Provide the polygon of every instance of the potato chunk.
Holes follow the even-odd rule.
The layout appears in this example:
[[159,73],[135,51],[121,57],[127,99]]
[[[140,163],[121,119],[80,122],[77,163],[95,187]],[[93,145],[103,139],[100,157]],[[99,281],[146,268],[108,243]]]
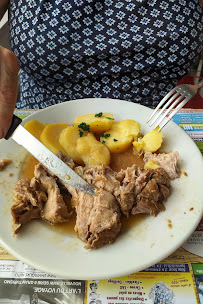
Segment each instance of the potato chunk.
[[39,140],[40,140],[40,136],[43,130],[46,126],[47,124],[39,122],[41,121],[35,120],[30,120],[32,121],[28,121],[24,126],[25,129],[30,132],[33,136]]
[[102,134],[100,138],[100,141],[105,144],[111,153],[120,153],[126,151],[131,145],[133,141],[133,140],[137,139],[140,129],[140,125],[137,121],[126,119],[128,120],[124,120],[114,123],[112,126],[110,130]]
[[61,152],[66,153],[66,152],[59,142],[60,133],[66,128],[69,127],[69,124],[65,123],[55,123],[53,124],[48,124],[43,130],[40,136],[40,141],[50,150],[55,154],[60,150]]
[[99,165],[103,164],[108,166],[110,162],[110,153],[107,147],[98,141],[97,140],[93,134],[89,133],[85,136],[81,136],[83,137],[78,138],[77,143],[76,150],[86,165]]
[[160,164],[159,166],[158,163],[152,160],[148,161],[144,166],[144,169],[154,169],[154,170],[158,168],[160,168]]
[[163,139],[163,135],[161,131],[158,131],[159,127],[157,127],[157,128],[145,134],[143,138],[133,142],[133,146],[135,147],[138,152],[142,150],[145,152],[156,152],[161,146]]
[[113,115],[110,113],[105,113],[99,112],[101,113],[94,114],[90,114],[84,115],[77,117],[73,120],[76,125],[80,125],[81,123],[85,123],[90,126],[90,131],[93,133],[102,133],[110,129],[114,122],[114,115]]
[[[75,162],[81,165],[84,165],[84,163],[81,157],[77,151],[76,152],[77,141],[80,137],[81,135],[78,126],[72,126],[65,128],[61,133],[59,138],[59,142],[61,145],[65,150],[67,155],[69,155],[73,160]],[[87,132],[84,132],[83,135],[87,134]]]

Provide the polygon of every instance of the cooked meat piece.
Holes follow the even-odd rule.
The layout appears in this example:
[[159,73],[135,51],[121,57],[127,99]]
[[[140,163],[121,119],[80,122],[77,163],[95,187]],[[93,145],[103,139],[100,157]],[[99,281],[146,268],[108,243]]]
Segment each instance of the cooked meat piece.
[[122,169],[117,175],[118,180],[120,180],[120,187],[116,189],[115,188],[114,194],[120,205],[123,214],[124,214],[129,217],[129,214],[135,202],[135,191],[136,181],[140,174],[141,170],[140,168],[135,165],[131,166],[133,167],[129,167],[125,170]]
[[8,159],[1,159],[0,162],[0,171],[3,171],[12,161]]
[[[168,197],[170,193],[169,187],[170,181],[168,174],[164,170],[163,168],[159,168],[155,170],[143,170],[139,177],[136,181],[135,194],[135,205],[131,211],[132,214],[143,213],[149,213],[150,215],[157,216],[158,213],[165,210],[163,203]],[[143,181],[143,183],[140,182]]]
[[69,212],[67,207],[60,192],[60,190],[58,186],[54,177],[49,176],[47,171],[40,163],[35,166],[34,175],[37,180],[47,193],[48,197],[48,198],[44,207],[41,213],[41,215],[42,219],[46,220],[54,224],[57,223],[65,222],[69,219],[73,212]]
[[134,192],[135,186],[134,182],[130,182],[122,186],[117,190],[115,192],[115,196],[120,205],[120,206],[122,213],[128,217],[131,210],[135,202],[135,196]]
[[65,163],[72,169],[76,168],[75,167],[75,164],[73,160],[67,155],[63,154],[60,150],[57,154],[58,158],[59,158]]
[[[132,207],[133,209],[132,214],[139,213],[149,213],[155,215],[157,215],[159,211],[162,211],[164,207],[161,201],[166,200],[169,194],[169,190],[168,188],[170,182],[168,176],[163,169],[158,170],[148,170],[140,169],[138,166],[134,165],[128,168],[117,173],[110,168],[101,164],[100,166],[90,166],[82,167],[80,166],[75,168],[76,172],[89,183],[95,186],[96,188],[105,190],[109,192],[114,195],[120,206],[122,213],[127,216],[131,213]],[[147,202],[142,207],[143,200],[141,200],[142,195],[143,197],[152,189],[154,194],[149,197]],[[151,182],[147,185],[150,179],[156,180],[155,184],[159,185],[156,190],[156,191],[158,197],[154,197],[155,190],[153,186],[152,188]],[[74,196],[75,190],[73,189],[69,189],[70,193]],[[146,185],[148,187],[145,189]],[[156,204],[153,202],[158,202]],[[161,172],[164,172],[162,175]]]
[[177,152],[167,153],[169,154],[163,153],[156,154],[154,153],[148,152],[144,154],[144,159],[143,157],[144,163],[146,163],[150,160],[156,161],[168,174],[171,180],[172,180],[179,177],[180,175],[180,171],[178,167],[179,153]]
[[69,212],[65,203],[58,187],[50,187],[47,189],[48,193],[48,198],[44,208],[41,213],[41,215],[42,219],[46,220],[53,224],[65,222],[69,219],[72,214],[72,212]]
[[39,180],[34,177],[33,177],[30,182],[30,187],[34,189],[36,191],[40,189],[43,191],[44,189],[45,191],[44,186],[43,188]]
[[57,223],[64,222],[68,220],[72,214],[72,212],[69,212],[67,207],[60,192],[60,190],[54,177],[49,176],[49,174],[44,167],[40,164],[35,166],[35,177],[33,177],[31,181],[28,179],[22,179],[15,184],[14,191],[14,198],[16,202],[12,207],[11,211],[13,218],[13,226],[14,234],[18,233],[22,225],[35,218],[41,218],[52,223]]
[[33,205],[27,202],[25,202],[21,201],[23,202],[18,202],[14,204],[11,208],[11,213],[13,217],[13,231],[14,235],[17,234],[22,226],[23,225],[33,219],[41,218],[40,217],[40,210],[37,206],[33,206]]
[[92,166],[88,165],[90,166],[81,167],[81,166],[75,168],[75,172],[77,173],[83,178],[90,184],[91,184],[95,187],[101,189],[103,189],[113,194],[116,189],[119,188],[120,184],[116,177],[117,177],[117,173],[114,171],[109,167],[104,165]]
[[97,196],[91,196],[84,193],[78,191],[77,197],[74,197],[74,200],[77,200],[76,209],[77,217],[76,221],[75,230],[78,236],[82,241],[87,243],[86,248],[90,248],[95,249],[100,247],[105,244],[109,244],[113,242],[116,238],[121,228],[120,216],[120,212],[119,207],[116,200],[112,194],[108,192],[100,189]]
[[[144,213],[148,213],[155,216],[161,211],[165,210],[163,203],[168,197],[170,193],[170,179],[164,168],[159,168],[155,170],[144,170],[135,165],[119,172],[114,172],[110,167],[102,165],[96,166],[76,167],[72,160],[61,152],[58,152],[58,157],[78,173],[83,178],[97,189],[97,196],[91,196],[66,185],[66,188],[72,196],[72,200],[76,211],[76,221],[75,230],[79,238],[86,243],[86,248],[96,249],[115,240],[121,228],[121,212],[127,216],[130,214]],[[14,233],[17,233],[23,224],[34,218],[41,218],[54,224],[67,221],[71,215],[60,191],[64,187],[61,181],[44,167],[40,164],[36,164],[34,172],[34,176],[31,181],[28,179],[21,179],[15,186],[14,194],[16,202],[11,209],[13,217],[13,224]]]
[[11,208],[11,212],[13,217],[13,228],[14,234],[18,233],[22,225],[23,225],[32,219],[40,218],[40,214],[44,204],[47,199],[47,198],[46,194],[42,191],[38,190],[39,191],[35,191],[30,185],[30,180],[28,179],[21,179],[15,184],[14,191],[14,198],[16,202]]
[[119,171],[116,177],[120,180],[121,186],[114,193],[120,205],[123,215],[124,213],[127,217],[131,211],[132,214],[141,213],[148,213],[152,215],[157,215],[159,212],[164,210],[163,201],[166,200],[170,193],[169,188],[170,180],[166,172],[161,168],[154,170],[144,170],[134,165],[124,170]]
[[157,184],[162,185],[164,185],[169,188],[170,184],[170,179],[168,173],[162,168],[158,168],[155,170],[150,170],[151,174],[152,174],[152,178],[156,180]]
[[[31,183],[29,179],[27,178],[23,178],[25,179],[21,179],[15,184],[14,189],[14,198],[16,202],[21,202],[29,203],[33,206],[38,206],[40,210],[41,208],[42,210],[42,203],[46,201],[47,198],[45,193],[41,191],[36,191],[31,185]],[[40,199],[40,206],[38,201],[39,197],[43,199]]]
[[143,189],[146,185],[150,178],[150,176],[151,170],[145,170],[143,169],[139,171],[139,174],[136,180],[135,190],[135,194],[138,195]]
[[76,167],[75,171],[83,178],[89,183],[93,185],[97,188],[105,190],[113,194],[119,203],[123,214],[128,216],[134,204],[135,200],[134,188],[135,190],[135,181],[137,177],[136,172],[140,170],[137,166],[133,166],[134,170],[130,167],[125,170],[122,170],[118,173],[114,171],[108,166],[100,165],[101,166],[96,166]]
[[135,201],[135,193],[134,195],[135,184],[136,176],[137,178],[136,172],[140,170],[137,166],[133,166],[134,170],[131,167],[125,170],[122,170],[118,173],[113,171],[110,167],[103,165],[96,166],[76,167],[75,171],[83,178],[89,183],[96,187],[96,188],[105,190],[113,194],[118,201],[120,205],[121,209],[124,214],[128,216],[131,209]]

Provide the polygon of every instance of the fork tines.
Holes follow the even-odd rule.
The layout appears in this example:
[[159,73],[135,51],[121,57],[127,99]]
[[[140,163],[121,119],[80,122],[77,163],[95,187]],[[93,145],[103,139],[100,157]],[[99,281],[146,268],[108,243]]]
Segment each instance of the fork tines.
[[[181,87],[178,86],[172,89],[161,101],[155,109],[149,118],[147,122],[147,123],[150,122],[150,126],[155,125],[152,127],[156,128],[158,125],[159,127],[159,131],[164,127],[179,110],[193,97],[193,92],[188,92],[188,87],[187,90],[184,90],[184,85],[181,85]],[[170,111],[172,111],[170,115],[168,115]],[[158,110],[161,108],[160,112]]]

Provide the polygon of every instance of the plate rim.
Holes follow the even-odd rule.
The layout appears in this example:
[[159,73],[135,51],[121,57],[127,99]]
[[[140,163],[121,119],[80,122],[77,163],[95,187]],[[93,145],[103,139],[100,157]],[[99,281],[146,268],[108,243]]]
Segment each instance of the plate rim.
[[[81,100],[84,102],[87,101],[92,100],[96,101],[95,100],[94,98],[83,98],[85,99],[81,99],[67,101],[59,104],[53,105],[49,107],[35,112],[27,117],[28,118],[23,119],[23,123],[24,125],[27,121],[32,120],[33,116],[36,116],[37,113],[47,111],[47,109],[54,109],[55,107],[64,106],[64,104],[68,104],[76,102],[81,102]],[[16,254],[15,250],[11,249],[8,245],[3,242],[3,247],[15,257],[34,268],[36,267],[33,263],[24,257],[19,253]],[[202,157],[201,153],[197,146],[194,142],[187,133],[174,122],[170,120],[169,124],[175,125],[179,127],[179,131],[184,133],[184,135],[187,135],[189,139],[191,139],[191,143],[193,143],[194,147],[201,157]],[[101,279],[105,279],[110,278],[109,275],[101,277],[101,276],[93,278],[87,278],[87,276],[83,277],[80,275],[79,277],[75,276],[74,279],[78,279],[80,280]],[[167,251],[167,254],[163,254],[163,258],[161,260],[165,258],[180,247],[182,245],[178,244],[171,249],[171,251]],[[109,102],[114,101],[112,102],[116,102],[118,101],[126,104],[127,103],[131,103],[129,102],[124,100],[114,99],[108,99]],[[198,218],[197,223],[195,229],[191,226],[191,233],[195,230],[198,224],[202,217],[201,213],[200,212]],[[49,273],[55,276],[60,276],[60,273],[53,272],[49,271],[46,270],[48,269],[43,269],[44,272]],[[111,277],[116,277],[125,275],[129,274],[129,272],[125,274],[121,273],[118,271],[115,273]],[[147,109],[152,111],[153,110],[142,105],[130,102],[134,105],[138,105],[136,106]],[[189,236],[187,235],[186,235],[182,242],[182,244],[187,240]],[[96,99],[100,101],[103,100],[107,101],[107,98],[98,98]],[[153,263],[157,263],[160,258],[158,258],[158,260],[155,258]],[[147,268],[150,267],[151,263],[150,261],[146,267]],[[69,276],[65,278],[73,279],[74,278],[71,278],[72,275]],[[2,243],[1,236],[0,238],[0,242]],[[203,164],[203,157],[202,159],[202,166]],[[42,269],[41,265],[40,268]]]

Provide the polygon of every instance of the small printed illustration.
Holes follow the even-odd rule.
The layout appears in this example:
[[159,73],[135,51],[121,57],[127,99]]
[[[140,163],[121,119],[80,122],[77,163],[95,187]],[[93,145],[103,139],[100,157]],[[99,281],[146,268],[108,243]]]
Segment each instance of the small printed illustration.
[[102,304],[102,302],[99,298],[100,294],[97,294],[98,284],[99,281],[93,281],[93,282],[89,284],[89,289],[90,287],[91,293],[89,295],[90,300],[89,304]]
[[89,302],[89,304],[102,304],[102,301],[98,299],[96,300],[92,300],[94,301]]
[[150,303],[157,304],[175,304],[175,299],[174,292],[170,289],[168,287],[165,283],[161,282],[157,282],[159,283],[154,284],[151,289],[149,293],[149,299],[153,301]]
[[199,296],[200,304],[203,304],[203,275],[198,275],[200,276],[196,276],[195,279],[196,285],[197,287],[197,291]]
[[203,264],[192,264],[193,271],[195,279],[196,287],[199,298],[200,304],[203,304]]
[[98,288],[98,284],[95,282],[91,283],[89,285],[92,292],[96,292]]

